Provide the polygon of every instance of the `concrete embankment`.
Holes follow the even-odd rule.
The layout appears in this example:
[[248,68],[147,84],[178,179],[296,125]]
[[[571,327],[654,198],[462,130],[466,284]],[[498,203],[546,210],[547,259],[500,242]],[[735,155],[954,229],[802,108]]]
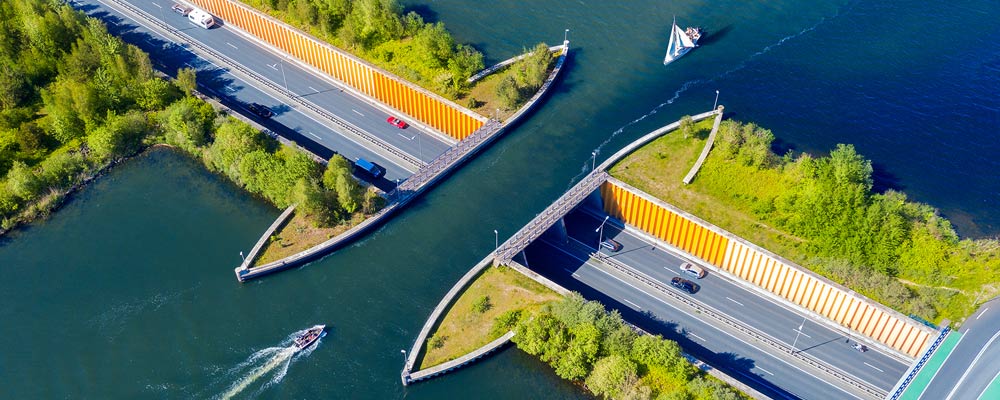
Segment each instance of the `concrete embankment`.
[[492,120],[423,167],[389,194],[391,201],[387,207],[346,232],[306,250],[278,261],[255,267],[241,266],[236,269],[237,278],[242,281],[262,276],[296,266],[323,256],[358,237],[387,220],[395,212],[403,208],[411,201],[431,187],[453,170],[499,136],[508,127],[518,122],[540,102],[559,76],[569,52],[569,41],[563,43],[561,53],[552,72],[534,96],[506,120],[501,123]]
[[692,181],[704,162],[714,144],[714,141],[722,119],[722,111],[723,107],[719,106],[718,112],[711,131],[701,153],[689,172],[682,181],[686,184],[688,184]]

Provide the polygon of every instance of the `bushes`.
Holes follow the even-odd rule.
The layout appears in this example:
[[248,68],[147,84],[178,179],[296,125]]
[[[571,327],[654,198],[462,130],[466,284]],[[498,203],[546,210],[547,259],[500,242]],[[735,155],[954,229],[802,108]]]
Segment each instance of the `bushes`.
[[496,88],[496,95],[502,106],[506,109],[512,109],[536,92],[544,82],[547,77],[548,68],[553,59],[546,43],[538,43],[526,58],[508,67]]
[[[522,315],[516,326],[517,333],[512,340],[518,348],[550,364],[558,376],[571,380],[583,380],[588,388],[597,395],[606,398],[648,399],[657,396],[696,399],[726,398],[731,395],[740,398],[738,392],[711,378],[706,378],[685,359],[676,343],[657,336],[640,336],[625,324],[617,312],[608,313],[600,303],[587,301],[575,293],[558,302],[551,303],[534,315]],[[495,320],[494,331],[504,330],[514,315],[505,314]]]

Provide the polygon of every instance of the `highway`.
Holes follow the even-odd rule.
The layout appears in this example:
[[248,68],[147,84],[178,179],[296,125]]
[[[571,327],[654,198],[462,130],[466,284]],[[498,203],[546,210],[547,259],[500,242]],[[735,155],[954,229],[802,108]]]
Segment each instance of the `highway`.
[[1000,376],[1000,319],[1000,299],[995,299],[986,303],[974,314],[967,319],[960,331],[963,335],[919,398],[928,400],[951,399],[987,399],[984,393],[993,381]]
[[[258,84],[215,64],[190,50],[187,45],[174,42],[174,37],[158,30],[142,18],[134,19],[129,13],[121,13],[106,0],[78,0],[72,5],[107,23],[110,31],[149,53],[152,60],[169,72],[187,66],[197,68],[203,90],[216,95],[226,105],[245,114],[270,129],[314,151],[317,143],[325,149],[316,152],[325,158],[337,152],[350,159],[365,158],[382,165],[388,171],[383,180],[377,183],[380,188],[391,190],[396,179],[402,180],[411,175],[415,167],[382,155],[362,139],[341,131],[333,123],[302,109],[300,105],[288,102],[281,93],[257,88]],[[129,0],[130,4],[158,18],[176,29],[282,87],[287,86],[288,90],[404,152],[426,162],[443,153],[450,145],[435,134],[428,133],[413,125],[401,130],[385,122],[390,112],[337,87],[330,81],[315,75],[296,64],[229,28],[225,24],[206,30],[192,24],[184,17],[169,10],[172,2],[160,0],[146,1]],[[256,101],[271,108],[276,114],[271,120],[263,121],[245,110],[244,105]]]
[[[614,239],[624,246],[618,253],[603,252],[615,259],[665,284],[676,275],[698,282],[702,289],[692,296],[696,300],[752,327],[758,331],[827,363],[854,377],[886,391],[890,390],[906,371],[910,362],[882,352],[874,347],[862,354],[852,347],[856,340],[814,321],[809,317],[785,305],[764,297],[706,268],[709,272],[705,278],[699,279],[683,274],[678,268],[686,259],[623,229],[612,219],[600,229],[602,219],[596,211],[584,212],[577,210],[567,215],[565,220],[571,243],[553,248],[552,242],[532,244],[529,256],[531,267],[562,284],[572,282],[572,289],[576,290],[583,285],[592,293],[604,293],[623,307],[638,311],[651,311],[658,318],[676,323],[679,328],[690,331],[702,321],[680,316],[675,312],[659,313],[628,297],[648,294],[615,280],[597,279],[582,280],[581,276],[589,276],[579,270],[605,271],[606,267],[584,263],[597,245],[600,236]],[[810,394],[795,390],[798,381],[808,375],[794,370],[781,377],[766,374],[758,375],[791,392]],[[751,360],[766,362],[747,346],[739,346],[736,352],[705,346],[712,350],[707,353],[716,359],[718,354],[729,352]],[[690,342],[705,345],[696,337],[688,338]],[[541,254],[547,261],[539,262],[533,254]],[[560,268],[552,268],[549,263],[564,265]],[[722,341],[732,342],[732,338],[720,337]],[[744,372],[756,371],[751,368],[740,370]],[[771,368],[755,363],[772,372]],[[822,398],[810,395],[805,397]]]

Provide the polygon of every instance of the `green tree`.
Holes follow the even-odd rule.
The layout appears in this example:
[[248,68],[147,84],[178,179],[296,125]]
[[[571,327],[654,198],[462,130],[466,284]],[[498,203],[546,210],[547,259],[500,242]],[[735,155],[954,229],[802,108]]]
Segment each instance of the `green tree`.
[[78,152],[60,152],[50,156],[41,163],[42,174],[42,178],[46,185],[62,188],[67,188],[77,181],[77,176],[87,168],[86,162]]
[[11,193],[26,202],[35,200],[40,194],[43,188],[43,183],[31,168],[21,161],[14,161],[12,167],[7,174],[7,187]]
[[679,130],[683,135],[685,139],[689,138],[693,134],[694,130],[694,122],[690,115],[686,115],[681,117],[679,125]]
[[186,68],[179,68],[177,74],[177,78],[175,79],[175,83],[182,91],[185,95],[189,96],[197,90],[197,74],[195,69],[190,67]]
[[636,364],[624,356],[618,355],[611,355],[600,360],[596,363],[593,370],[586,380],[586,384],[589,389],[596,394],[606,399],[616,399],[621,397],[628,390],[635,385],[637,378],[637,368]]
[[476,313],[481,314],[487,311],[492,308],[492,304],[489,296],[484,295],[475,301],[472,306],[472,310]]
[[422,27],[413,38],[417,51],[424,56],[424,64],[434,67],[442,67],[447,65],[447,61],[452,58],[454,45],[454,41],[451,36],[445,29],[443,24],[439,22],[432,24],[427,24]]
[[466,88],[468,79],[473,75],[484,68],[484,59],[482,54],[470,46],[466,45],[458,45],[451,59],[447,61],[448,68],[451,73],[452,84],[455,91],[457,92]]
[[107,120],[106,124],[98,128],[88,137],[87,142],[91,150],[101,159],[112,159],[131,155],[140,150],[144,138],[149,130],[149,126],[144,115],[136,111],[131,111],[124,115],[111,115]]
[[162,112],[163,127],[165,139],[168,143],[182,147],[193,153],[200,147],[208,143],[216,114],[214,108],[209,104],[199,99],[189,96],[174,102]]
[[364,193],[360,185],[352,175],[352,168],[350,163],[346,158],[336,153],[328,162],[327,167],[323,175],[323,182],[324,186],[336,192],[338,201],[343,209],[350,214],[355,212],[363,202]]
[[12,215],[20,208],[20,200],[10,189],[8,184],[0,184],[0,218]]
[[515,78],[507,74],[502,77],[498,83],[496,89],[496,95],[498,100],[505,109],[513,109],[518,103],[521,97],[519,89]]
[[255,151],[263,151],[265,147],[265,139],[262,134],[247,124],[234,118],[229,117],[219,126],[215,133],[215,138],[207,154],[212,166],[237,182],[241,182],[239,170],[242,158]]
[[569,329],[571,339],[566,349],[559,352],[559,356],[554,364],[556,374],[565,379],[578,380],[585,378],[591,369],[599,351],[602,332],[595,325],[588,323],[584,323]]
[[296,210],[306,215],[316,226],[323,227],[327,227],[335,224],[338,218],[337,211],[338,207],[335,197],[325,190],[315,181],[300,177],[293,189],[293,201],[297,204]]

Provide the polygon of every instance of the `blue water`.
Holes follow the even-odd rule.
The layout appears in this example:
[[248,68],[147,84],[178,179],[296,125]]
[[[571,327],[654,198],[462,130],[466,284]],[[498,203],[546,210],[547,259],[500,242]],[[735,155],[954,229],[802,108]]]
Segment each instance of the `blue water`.
[[[240,256],[279,213],[177,154],[159,150],[126,163],[73,197],[54,217],[0,240],[0,398],[212,398],[249,383],[236,397],[276,398],[410,398],[559,399],[585,396],[579,388],[559,379],[549,367],[516,350],[506,350],[455,374],[405,388],[399,383],[400,349],[408,349],[430,311],[458,278],[493,248],[495,228],[503,241],[561,194],[590,164],[591,151],[601,149],[601,159],[638,137],[681,116],[710,109],[717,89],[728,114],[772,128],[784,148],[825,153],[837,143],[852,143],[876,164],[879,186],[904,189],[912,198],[938,206],[967,237],[994,236],[1000,231],[1000,181],[997,177],[1000,117],[1000,3],[995,1],[915,2],[714,1],[710,2],[567,2],[509,1],[490,3],[450,0],[408,4],[433,20],[443,20],[460,41],[473,43],[498,62],[540,41],[559,43],[567,27],[574,51],[565,76],[536,113],[375,233],[321,261],[242,285],[232,275]],[[681,24],[701,24],[708,32],[702,46],[668,67],[661,65],[667,30],[674,14]],[[312,354],[272,364],[270,354],[294,332],[321,322],[332,329]]]

